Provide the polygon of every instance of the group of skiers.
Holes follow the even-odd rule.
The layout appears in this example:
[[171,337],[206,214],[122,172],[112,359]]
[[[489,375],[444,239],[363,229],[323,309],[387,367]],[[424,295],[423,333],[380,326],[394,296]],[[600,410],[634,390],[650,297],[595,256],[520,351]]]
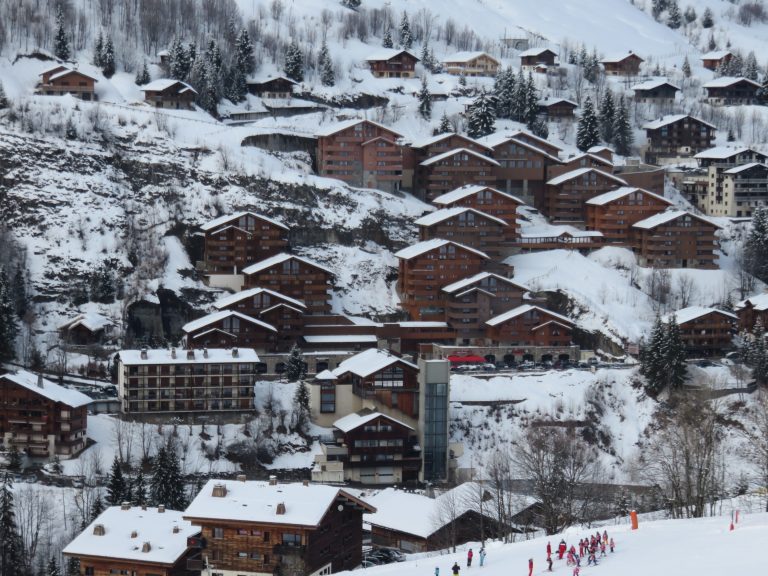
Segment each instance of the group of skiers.
[[[486,552],[484,547],[481,547],[478,553],[479,561],[479,566],[483,567],[485,562]],[[467,568],[471,567],[473,558],[474,558],[474,553],[472,548],[470,548],[467,553]],[[459,576],[460,567],[456,561],[451,569],[453,576]],[[439,576],[439,567],[435,567],[435,576]]]
[[[578,541],[578,550],[573,543],[569,548],[564,539],[561,540],[557,548],[556,553],[561,561],[565,555],[567,566],[573,566],[573,576],[579,576],[583,557],[587,558],[587,566],[592,565],[596,566],[598,563],[598,558],[606,557],[606,548],[613,554],[615,547],[615,543],[612,537],[610,539],[606,529],[601,535],[599,531]],[[553,560],[551,543],[547,542],[547,555],[548,571],[552,571]],[[532,571],[532,560],[529,560],[529,576]]]

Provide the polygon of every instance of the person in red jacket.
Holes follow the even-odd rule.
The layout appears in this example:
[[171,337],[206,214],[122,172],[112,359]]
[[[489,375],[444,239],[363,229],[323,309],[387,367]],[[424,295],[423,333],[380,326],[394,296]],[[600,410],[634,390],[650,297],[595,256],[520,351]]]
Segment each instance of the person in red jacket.
[[546,547],[547,555],[548,560],[551,556],[551,544],[552,543],[548,542]]
[[473,557],[473,552],[471,548],[470,548],[467,554],[467,567],[471,567],[471,565]]
[[567,546],[564,540],[561,540],[560,545],[559,543],[558,549],[559,559],[562,560],[567,548]]
[[534,563],[533,562],[533,558],[529,559],[529,576],[532,576]]

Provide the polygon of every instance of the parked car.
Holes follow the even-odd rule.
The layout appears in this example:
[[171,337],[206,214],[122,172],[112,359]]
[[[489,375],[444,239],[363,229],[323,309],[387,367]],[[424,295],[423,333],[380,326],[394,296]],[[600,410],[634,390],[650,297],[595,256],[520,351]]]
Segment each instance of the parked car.
[[482,369],[485,371],[496,371],[497,367],[495,364],[491,363],[487,363],[482,365]]

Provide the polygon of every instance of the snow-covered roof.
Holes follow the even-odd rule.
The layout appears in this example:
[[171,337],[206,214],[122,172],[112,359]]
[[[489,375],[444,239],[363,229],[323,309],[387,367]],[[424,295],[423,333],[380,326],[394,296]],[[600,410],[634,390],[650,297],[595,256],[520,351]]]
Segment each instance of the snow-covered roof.
[[736,309],[740,309],[745,307],[750,304],[755,310],[760,311],[768,310],[768,293],[764,293],[758,295],[752,296],[740,302],[736,305]]
[[205,223],[200,226],[200,229],[204,231],[208,231],[216,228],[222,225],[245,216],[251,216],[257,219],[270,223],[287,231],[289,228],[281,222],[275,219],[256,213],[248,211],[243,211],[232,214],[224,215]]
[[404,364],[414,369],[418,370],[418,366],[391,353],[386,350],[373,348],[361,352],[343,361],[333,370],[333,374],[338,377],[350,372],[361,378],[365,378],[390,366],[399,363]]
[[596,162],[605,166],[614,166],[613,162],[608,159],[589,152],[583,152],[572,157],[570,157],[563,161],[564,164],[569,164],[582,159],[583,158],[588,158],[595,162]]
[[181,329],[186,333],[193,332],[202,328],[221,321],[229,317],[236,318],[242,321],[249,322],[267,330],[275,332],[277,331],[272,325],[235,311],[226,310],[212,313],[198,319],[192,321],[184,325]]
[[729,50],[719,50],[715,51],[711,51],[704,54],[699,58],[702,60],[720,60],[732,54]]
[[[212,479],[208,481],[184,512],[184,518],[192,520],[219,520],[310,527],[318,526],[330,507],[337,504],[358,506],[368,511],[376,511],[373,507],[356,498],[347,492],[328,485],[295,483],[271,485],[267,482]],[[225,496],[212,496],[216,485],[223,486]]]
[[368,56],[365,60],[369,62],[374,61],[387,61],[403,53],[407,54],[419,61],[418,57],[408,50],[404,49],[396,49],[383,49],[376,52]]
[[547,226],[545,229],[533,228],[537,232],[528,232],[519,234],[521,239],[530,239],[560,238],[566,236],[570,236],[574,238],[599,238],[605,236],[601,231],[595,231],[579,230],[569,226]]
[[94,333],[109,326],[115,326],[115,322],[95,312],[79,313],[73,318],[69,320],[65,323],[59,326],[60,331],[62,329],[71,330],[78,326],[82,326]]
[[618,54],[612,54],[599,61],[602,63],[618,63],[623,61],[630,57],[635,57],[641,60],[639,61],[644,61],[641,57],[632,51],[629,51],[624,53]]
[[241,273],[248,275],[257,273],[289,260],[294,259],[305,264],[320,269],[330,274],[334,274],[331,270],[320,265],[312,261],[293,254],[281,253],[249,266],[243,269]]
[[646,130],[650,129],[652,130],[661,128],[668,125],[675,123],[690,117],[693,120],[716,130],[715,126],[698,118],[696,118],[686,114],[679,114],[675,115],[668,115],[656,120],[649,122],[641,127]]
[[10,381],[31,391],[45,397],[54,402],[60,402],[74,408],[76,408],[90,404],[92,399],[79,391],[66,388],[44,378],[37,374],[23,370],[19,370],[0,374],[0,378]]
[[330,370],[326,369],[315,375],[315,380],[328,381],[334,381],[338,379]]
[[357,118],[341,122],[322,128],[315,132],[315,136],[319,137],[328,136],[347,129],[361,123],[366,122],[395,134],[399,137],[402,137],[402,135],[390,127],[385,126],[376,122],[370,120]]
[[331,335],[304,335],[303,338],[309,344],[346,344],[369,343],[377,343],[377,337],[374,335],[361,335],[357,334],[349,335],[341,335],[333,334]]
[[333,424],[334,427],[345,433],[346,433],[359,427],[380,417],[385,418],[399,425],[407,428],[413,431],[412,427],[394,418],[379,412],[372,412],[368,413],[364,412],[363,414],[353,413],[336,420]]
[[188,84],[182,81],[174,79],[157,79],[141,87],[140,90],[144,92],[149,91],[163,91],[179,83],[183,88],[178,92],[191,91],[197,94],[197,92]]
[[503,220],[476,209],[468,207],[459,207],[444,208],[430,213],[416,220],[414,224],[418,226],[431,226],[464,213],[470,212],[479,216],[485,218],[503,226],[509,225]]
[[395,257],[407,260],[449,244],[451,244],[480,256],[485,259],[489,259],[488,255],[483,252],[459,243],[442,239],[430,239],[432,240],[423,241],[408,247],[402,249],[394,254]]
[[589,167],[584,167],[567,172],[556,177],[548,181],[546,185],[558,186],[571,180],[582,176],[591,172],[594,172],[606,178],[624,186],[626,186],[627,182],[613,175],[597,169]]
[[410,144],[412,148],[423,148],[450,138],[453,137],[457,137],[474,143],[489,150],[493,150],[490,147],[478,140],[473,139],[467,136],[450,132],[443,133],[419,140],[414,141]]
[[537,56],[547,51],[551,52],[557,56],[556,52],[550,48],[546,47],[539,47],[535,48],[531,48],[524,51],[520,53],[519,57]]
[[591,147],[586,151],[591,154],[596,154],[600,152],[607,151],[612,153],[610,154],[613,154],[613,150],[609,147],[604,145],[596,145]]
[[448,205],[465,198],[476,194],[484,190],[490,190],[495,194],[505,197],[521,205],[526,204],[523,200],[515,196],[488,186],[474,185],[465,185],[437,197],[432,200],[433,204],[444,205]]
[[277,309],[281,308],[295,312],[299,314],[303,315],[306,311],[290,305],[282,302],[276,304],[264,309],[259,312],[259,316],[264,315],[269,313]]
[[[209,348],[205,350],[195,349],[193,357],[189,358],[187,349],[171,349],[163,348],[141,350],[137,349],[123,350],[119,352],[120,361],[126,365],[179,364],[232,363],[252,363],[259,362],[259,356],[253,348],[235,348],[231,349],[215,348]],[[146,359],[141,355],[146,354]]]
[[281,80],[289,83],[295,85],[299,84],[288,77],[280,75],[275,76],[258,76],[251,79],[246,82],[248,84],[261,84],[277,80]]
[[[124,561],[160,564],[171,567],[187,552],[187,538],[199,534],[201,529],[182,518],[183,512],[168,510],[159,513],[157,508],[149,507],[145,510],[138,506],[125,510],[118,506],[112,506],[103,512],[64,549],[64,555],[98,557]],[[103,535],[94,535],[94,529],[98,524],[104,527]],[[150,546],[144,551],[145,542]],[[136,536],[131,536],[135,530]]]
[[763,168],[764,169],[768,169],[768,166],[765,164],[756,162],[752,162],[732,168],[724,171],[724,174],[737,174],[744,171],[757,167]]
[[489,319],[486,323],[487,325],[494,326],[498,325],[532,310],[537,310],[563,322],[570,326],[574,325],[573,321],[566,317],[538,306],[528,304],[524,304],[502,314]]
[[717,146],[698,153],[693,157],[696,159],[721,160],[727,159],[740,154],[751,151],[750,148],[741,146],[739,147]]
[[[530,139],[543,145],[553,147],[559,150],[563,149],[552,142],[537,136],[529,132],[521,130],[515,130],[511,132],[497,132],[478,139],[478,141],[485,143],[489,146],[494,147],[504,143],[510,140],[514,140],[518,143],[525,145],[532,146],[527,142],[522,141],[522,138]],[[544,150],[533,146],[533,150],[539,150],[546,153]]]
[[448,56],[443,59],[443,63],[465,63],[480,57],[484,56],[498,63],[499,61],[483,51],[461,51]]
[[[550,153],[543,149],[520,139],[519,136],[523,134],[529,136],[527,133],[517,132],[516,135],[505,135],[496,133],[478,139],[478,141],[492,148],[513,140],[515,144],[531,151],[538,153],[555,162],[560,162],[559,158],[550,154]],[[535,138],[538,140],[548,144],[548,142],[538,138]]]
[[448,328],[448,322],[432,321],[404,321],[402,322],[397,322],[396,324],[404,328]]
[[306,308],[304,303],[296,299],[284,295],[275,291],[263,288],[251,288],[224,297],[214,302],[213,306],[220,310],[232,305],[244,299],[250,298],[259,294],[266,294],[277,299],[290,303],[293,307]]
[[47,68],[38,74],[38,76],[42,76],[46,74],[48,74],[57,70],[69,70],[69,68],[65,66],[58,64]]
[[460,291],[470,286],[487,278],[493,277],[502,282],[516,286],[525,290],[529,290],[529,288],[515,282],[512,279],[506,278],[500,275],[488,272],[482,272],[450,284],[442,288],[442,291],[450,294],[456,292]]
[[586,201],[586,204],[599,206],[607,204],[636,192],[640,192],[645,195],[646,195],[670,205],[673,203],[660,195],[659,195],[644,189],[633,187],[624,186],[612,191],[606,192],[590,199]]
[[495,166],[501,166],[496,160],[467,148],[456,148],[435,156],[431,157],[419,164],[422,166],[428,166],[452,157],[457,154],[462,153],[471,155]]
[[665,79],[659,79],[657,80],[649,80],[632,86],[631,89],[635,91],[651,90],[667,85],[679,91],[681,88]]
[[50,76],[49,81],[52,81],[57,79],[62,78],[71,74],[77,74],[84,77],[94,80],[95,82],[99,81],[94,77],[76,69],[69,69],[67,68]]
[[729,312],[714,308],[695,306],[684,308],[673,313],[665,315],[661,320],[667,322],[673,315],[677,324],[681,325],[694,320],[711,313],[715,313],[723,315],[733,320],[737,319],[737,316]]
[[729,87],[738,83],[745,82],[757,88],[761,86],[758,82],[742,77],[719,77],[708,82],[703,85],[704,88],[722,88]]
[[578,107],[577,103],[571,100],[565,98],[559,97],[551,97],[551,96],[539,100],[538,103],[539,106],[550,106],[562,103],[566,103],[571,105],[574,107]]
[[651,229],[663,224],[665,224],[686,215],[721,229],[719,225],[708,219],[698,215],[693,214],[687,211],[681,210],[669,210],[636,222],[633,226],[634,228],[647,229]]

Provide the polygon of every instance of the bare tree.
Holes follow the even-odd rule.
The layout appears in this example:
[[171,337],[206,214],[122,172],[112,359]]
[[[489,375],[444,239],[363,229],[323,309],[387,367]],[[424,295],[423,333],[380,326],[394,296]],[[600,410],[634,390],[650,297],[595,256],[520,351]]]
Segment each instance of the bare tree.
[[691,305],[697,294],[697,287],[693,278],[687,274],[680,274],[677,279],[676,286],[676,295],[678,302],[678,308],[685,308]]
[[[756,483],[763,488],[768,486],[768,391],[760,390],[757,396],[755,404],[747,418],[748,427],[746,431],[747,440],[746,447],[747,456],[753,466]],[[768,513],[768,493],[766,499],[765,509]]]
[[444,541],[440,543],[442,548],[446,548],[450,547],[454,553],[456,552],[457,540],[457,521],[464,509],[464,504],[456,490],[450,490],[440,495],[437,500],[437,504],[433,514],[432,523],[435,530],[442,530]]
[[29,571],[34,567],[34,563],[46,527],[49,527],[53,509],[48,491],[33,486],[25,485],[15,492],[15,505],[16,519],[23,545],[23,555]]

